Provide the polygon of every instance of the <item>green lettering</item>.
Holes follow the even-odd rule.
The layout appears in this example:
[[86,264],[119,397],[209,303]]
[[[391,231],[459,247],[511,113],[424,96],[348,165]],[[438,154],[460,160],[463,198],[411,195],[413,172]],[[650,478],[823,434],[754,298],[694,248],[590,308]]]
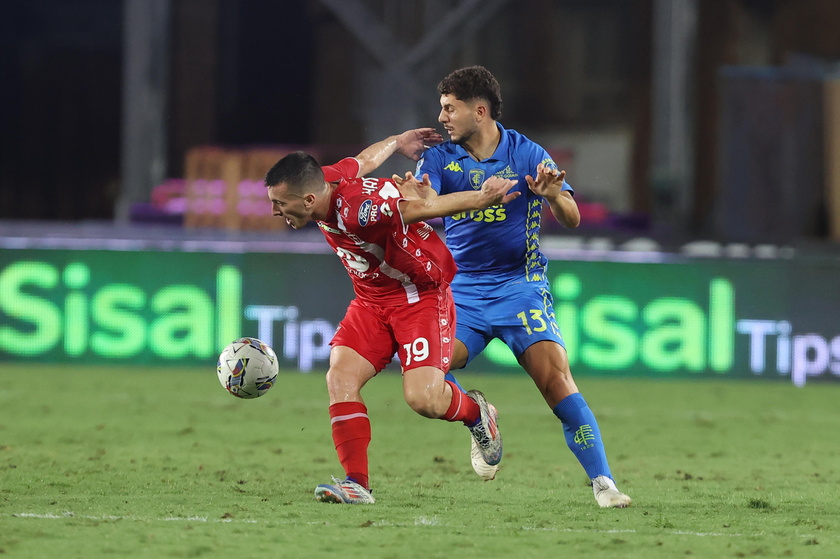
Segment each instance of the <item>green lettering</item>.
[[197,287],[186,285],[174,285],[163,288],[152,298],[151,305],[154,312],[161,315],[151,323],[149,337],[150,349],[159,356],[172,359],[182,358],[191,354],[198,357],[210,357],[216,352],[212,334],[212,324],[214,316],[214,308],[207,294]]
[[581,344],[581,360],[593,368],[602,369],[621,369],[629,366],[637,359],[638,340],[633,328],[625,324],[635,321],[638,315],[638,308],[634,302],[627,298],[618,296],[599,296],[590,300],[581,311],[581,320],[584,331],[593,341]]
[[23,287],[29,285],[43,289],[53,289],[58,285],[59,275],[55,267],[46,263],[29,261],[21,261],[9,265],[0,275],[0,311],[10,317],[32,325],[29,331],[20,331],[12,326],[4,325],[0,326],[0,349],[11,354],[22,355],[38,355],[49,351],[59,342],[61,335],[61,318],[59,309],[48,300],[24,292]]
[[578,307],[571,301],[579,297],[581,290],[581,283],[578,277],[571,274],[564,273],[557,276],[553,282],[553,289],[555,297],[561,302],[555,306],[557,320],[564,342],[570,366],[574,366],[578,361],[580,336],[578,327],[579,321]]
[[217,287],[216,294],[218,314],[217,322],[218,326],[217,350],[221,351],[227,344],[241,336],[242,304],[242,279],[240,271],[235,266],[221,266],[217,274]]
[[142,351],[146,342],[146,325],[142,317],[132,312],[142,310],[146,302],[146,294],[136,286],[125,284],[111,284],[100,289],[94,296],[91,303],[91,313],[95,324],[106,331],[95,331],[91,337],[91,349],[98,355],[111,358],[122,358],[136,355]]
[[[88,304],[87,296],[83,293],[77,292],[71,292],[66,295],[64,306],[64,349],[68,356],[78,356],[83,354],[87,347],[89,332],[89,320],[87,308]],[[70,264],[65,268],[63,276],[64,283],[69,289],[80,290],[88,285],[90,278],[90,269],[83,263],[76,262]]]
[[722,278],[717,278],[712,280],[710,285],[709,322],[710,327],[709,362],[711,368],[717,372],[727,372],[732,368],[734,359],[734,343],[735,327],[734,304],[734,289],[731,282]]
[[692,301],[679,298],[661,298],[651,302],[643,311],[643,321],[650,327],[645,333],[642,339],[642,360],[652,369],[663,372],[676,370],[683,367],[689,370],[700,371],[705,367],[705,335],[706,329],[705,318],[700,308]]

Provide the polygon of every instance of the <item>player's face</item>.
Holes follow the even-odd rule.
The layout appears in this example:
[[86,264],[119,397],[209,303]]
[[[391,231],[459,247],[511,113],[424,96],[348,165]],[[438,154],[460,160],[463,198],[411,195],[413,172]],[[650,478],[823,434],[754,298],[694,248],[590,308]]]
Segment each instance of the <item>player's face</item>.
[[267,189],[269,199],[272,205],[272,212],[275,217],[281,217],[285,218],[287,224],[294,229],[298,229],[302,227],[311,220],[312,211],[312,207],[311,203],[307,203],[307,197],[312,195],[301,196],[293,193],[289,193],[285,183],[281,183]]
[[450,94],[445,94],[440,97],[441,110],[438,119],[449,134],[450,138],[453,143],[462,145],[468,142],[476,132],[478,128],[473,104],[462,101]]

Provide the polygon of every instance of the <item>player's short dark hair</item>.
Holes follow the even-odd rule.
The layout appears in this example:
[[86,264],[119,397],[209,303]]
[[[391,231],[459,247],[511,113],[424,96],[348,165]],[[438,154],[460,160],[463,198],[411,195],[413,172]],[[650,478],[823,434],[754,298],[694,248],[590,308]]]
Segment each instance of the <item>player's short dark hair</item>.
[[456,70],[444,78],[438,85],[437,89],[440,95],[453,95],[461,101],[471,101],[482,98],[490,103],[490,116],[497,121],[501,116],[502,100],[499,83],[493,75],[483,66],[472,66]]
[[265,187],[272,187],[284,182],[289,190],[300,194],[305,193],[311,188],[317,189],[318,185],[324,183],[324,176],[320,165],[312,155],[302,151],[297,151],[287,155],[275,163],[265,176]]

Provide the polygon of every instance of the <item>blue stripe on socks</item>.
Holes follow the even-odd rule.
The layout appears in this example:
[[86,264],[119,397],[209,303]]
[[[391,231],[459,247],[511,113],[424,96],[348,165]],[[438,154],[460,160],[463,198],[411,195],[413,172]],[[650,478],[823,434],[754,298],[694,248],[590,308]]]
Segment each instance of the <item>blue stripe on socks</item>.
[[600,432],[596,419],[583,397],[580,393],[574,393],[565,398],[554,407],[552,411],[562,423],[567,444],[583,467],[588,477],[593,479],[601,474],[612,478]]

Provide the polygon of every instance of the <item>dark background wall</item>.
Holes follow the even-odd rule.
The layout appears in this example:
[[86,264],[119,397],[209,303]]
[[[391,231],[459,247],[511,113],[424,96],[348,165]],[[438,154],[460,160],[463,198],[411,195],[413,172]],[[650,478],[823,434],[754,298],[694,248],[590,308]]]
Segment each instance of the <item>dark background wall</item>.
[[[366,141],[366,115],[359,111],[366,75],[357,69],[374,64],[358,40],[321,0],[170,0],[167,176],[182,176],[185,150],[201,144],[320,143],[360,144]],[[120,183],[120,150],[123,56],[123,3],[117,0],[35,0],[5,4],[0,26],[0,218],[70,220],[111,218]],[[657,110],[651,96],[655,0],[519,0],[502,4],[473,38],[435,59],[445,69],[480,62],[491,68],[503,84],[506,120],[530,135],[618,127],[629,130],[632,138],[631,172],[627,180],[635,212],[654,212],[659,201],[651,179],[651,121]],[[718,184],[709,185],[708,177],[718,177],[721,109],[719,78],[723,65],[781,65],[793,54],[806,54],[830,61],[840,59],[840,3],[833,0],[698,0],[696,18],[697,37],[691,61],[694,78],[689,101],[694,127],[692,206],[684,227],[696,232],[708,231],[719,195]],[[370,0],[362,2],[400,37],[410,41],[447,18],[446,2],[423,3]],[[428,119],[416,125],[434,125],[437,75],[427,80]],[[422,9],[434,4],[444,11],[438,16]]]
[[[116,0],[36,0],[5,5],[0,36],[2,86],[0,92],[0,218],[74,219],[110,218],[120,181],[120,154],[123,9]],[[172,29],[170,47],[169,176],[182,175],[184,150],[193,145],[212,143],[306,143],[310,141],[312,26],[306,2],[211,0],[177,0],[172,3]]]
[[119,141],[121,58],[121,3],[104,0],[69,2],[41,0],[33,2],[14,2],[5,4],[0,42],[2,86],[0,90],[0,120],[0,215],[5,217],[63,219],[79,217],[108,217],[112,211],[114,193],[119,181]]

